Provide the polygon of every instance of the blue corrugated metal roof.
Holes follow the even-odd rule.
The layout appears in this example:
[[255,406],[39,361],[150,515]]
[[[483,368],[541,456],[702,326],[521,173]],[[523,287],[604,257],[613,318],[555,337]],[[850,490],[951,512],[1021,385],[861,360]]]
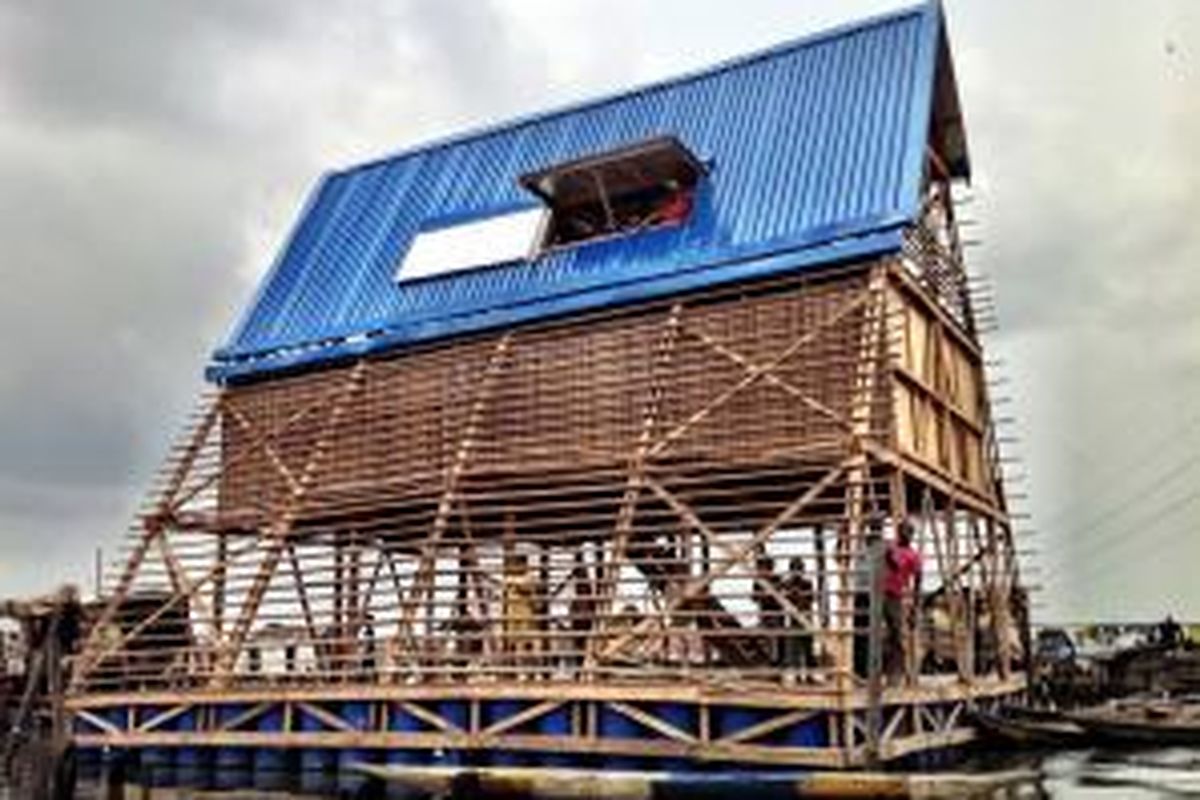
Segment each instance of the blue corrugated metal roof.
[[[942,25],[938,5],[931,3],[797,41],[665,83],[449,139],[326,176],[317,187],[296,229],[229,342],[215,353],[208,377],[223,380],[493,327],[668,294],[898,248],[900,227],[911,220],[917,207]],[[516,181],[525,172],[663,134],[675,136],[710,166],[687,225],[556,251],[533,262],[516,262],[399,285],[395,270],[419,230],[438,220],[478,218],[538,204]]]

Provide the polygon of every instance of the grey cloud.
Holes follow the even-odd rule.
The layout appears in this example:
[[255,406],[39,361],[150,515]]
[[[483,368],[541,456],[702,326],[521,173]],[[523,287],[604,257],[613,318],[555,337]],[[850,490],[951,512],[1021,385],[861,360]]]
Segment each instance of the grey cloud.
[[[88,574],[92,546],[112,548],[199,388],[206,355],[222,338],[290,225],[303,193],[322,169],[336,167],[345,142],[371,141],[376,152],[391,148],[405,128],[386,124],[417,104],[431,118],[459,116],[485,102],[503,105],[512,85],[539,82],[530,74],[506,70],[498,19],[479,4],[452,14],[418,3],[162,3],[150,1],[5,4],[0,8],[0,236],[5,245],[0,348],[0,594],[44,589],[66,576]],[[461,38],[454,55],[437,56]],[[471,95],[469,87],[487,82],[487,90]],[[41,557],[42,570],[21,569]]]
[[21,78],[5,87],[27,112],[52,123],[123,128],[148,121],[170,125],[175,136],[190,130],[211,130],[204,103],[205,86],[212,80],[212,70],[218,69],[221,44],[250,44],[257,38],[286,32],[287,11],[284,3],[210,3],[199,0],[165,3],[148,0],[116,0],[103,3],[82,2],[12,3],[0,10],[0,63],[8,73]]

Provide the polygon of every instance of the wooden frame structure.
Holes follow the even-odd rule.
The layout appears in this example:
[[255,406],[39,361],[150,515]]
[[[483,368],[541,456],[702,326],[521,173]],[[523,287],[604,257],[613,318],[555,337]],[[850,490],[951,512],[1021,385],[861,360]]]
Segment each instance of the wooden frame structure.
[[[204,398],[134,526],[110,598],[71,671],[77,743],[83,747],[329,749],[416,760],[438,751],[476,759],[531,752],[567,757],[852,766],[964,742],[967,703],[993,703],[1024,689],[1019,642],[1025,615],[983,372],[945,173],[931,152],[926,208],[900,254],[598,315],[524,327],[225,389]],[[927,566],[921,601],[911,611],[901,675],[880,674],[868,546],[874,534],[889,539],[904,520],[913,521]]]

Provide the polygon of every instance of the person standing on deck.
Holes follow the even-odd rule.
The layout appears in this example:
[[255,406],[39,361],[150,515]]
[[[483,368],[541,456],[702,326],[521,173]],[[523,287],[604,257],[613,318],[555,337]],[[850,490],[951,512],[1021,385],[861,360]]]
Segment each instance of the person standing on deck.
[[571,599],[568,608],[568,625],[572,634],[567,661],[578,670],[585,662],[589,639],[596,610],[595,589],[582,548],[575,551],[574,561],[575,565],[570,577]]
[[813,584],[806,575],[803,557],[792,557],[783,586],[784,596],[801,616],[798,620],[790,608],[785,616],[785,623],[788,631],[783,643],[783,659],[786,670],[784,676],[785,683],[791,684],[795,682],[796,673],[805,671],[814,665],[812,611],[814,597]]
[[1182,628],[1174,619],[1172,615],[1168,614],[1163,622],[1159,624],[1157,632],[1157,643],[1167,649],[1173,649],[1181,643],[1182,637]]
[[530,569],[526,556],[518,553],[512,555],[505,567],[503,597],[503,622],[506,630],[507,648],[510,654],[512,666],[517,667],[517,679],[524,679],[535,662],[538,649],[538,642],[536,637],[535,612],[536,579]]
[[783,624],[783,608],[776,596],[769,589],[776,577],[773,559],[763,551],[756,558],[755,575],[752,587],[752,599],[759,611],[759,628],[761,633],[765,635],[769,664],[777,668],[781,663],[782,644],[780,640]]
[[909,623],[919,591],[921,572],[921,557],[912,545],[913,525],[905,519],[898,527],[895,541],[888,544],[885,551],[883,573],[883,580],[885,636],[883,665],[885,673],[890,681],[903,675],[905,670],[907,633],[910,627]]
[[374,681],[376,665],[376,649],[374,624],[374,617],[369,611],[362,615],[362,621],[359,631],[359,642],[361,653],[361,673],[359,677]]

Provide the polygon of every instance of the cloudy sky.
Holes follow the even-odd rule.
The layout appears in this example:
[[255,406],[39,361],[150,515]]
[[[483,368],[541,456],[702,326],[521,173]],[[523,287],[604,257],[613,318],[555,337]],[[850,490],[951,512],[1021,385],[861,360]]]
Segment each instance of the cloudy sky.
[[[200,389],[205,356],[228,331],[320,173],[462,128],[656,79],[901,3],[878,0],[656,0],[253,0],[215,3],[204,0],[0,0],[0,595],[47,589],[66,579],[89,583],[95,547],[112,554],[142,490]],[[1192,0],[947,0],[976,174],[970,206],[973,269],[991,279],[1000,328],[990,339],[1010,454],[1019,459],[1030,546],[1039,549],[1040,616],[1045,619],[1156,616],[1170,609],[1200,620],[1200,57],[1200,4]]]

